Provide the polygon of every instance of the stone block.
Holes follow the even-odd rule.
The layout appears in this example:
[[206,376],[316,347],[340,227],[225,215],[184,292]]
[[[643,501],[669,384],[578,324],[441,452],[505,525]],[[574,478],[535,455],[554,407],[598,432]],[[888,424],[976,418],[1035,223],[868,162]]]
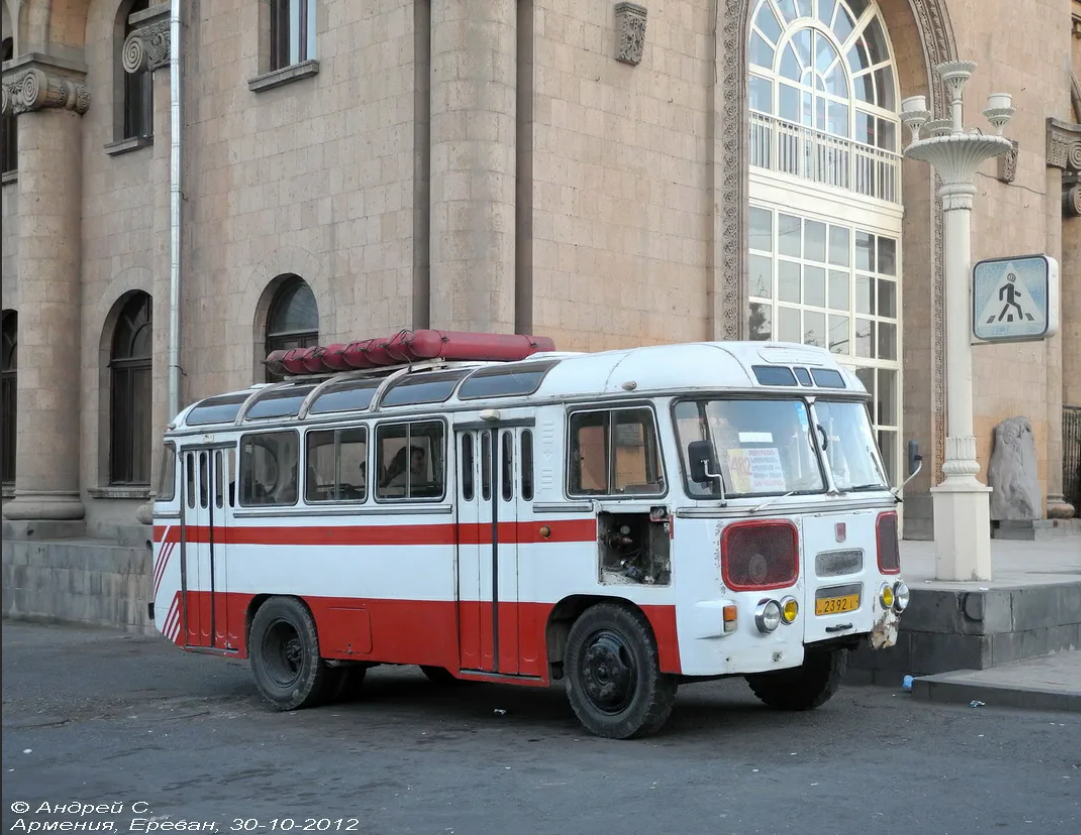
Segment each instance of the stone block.
[[987,474],[988,484],[993,490],[990,500],[991,519],[995,521],[1007,520],[1012,521],[1035,520],[1042,516],[1043,500],[1037,470],[1036,448],[1032,425],[1027,417],[1017,416],[999,423],[994,430],[994,443]]
[[911,658],[912,668],[909,672],[915,676],[960,669],[983,669],[990,665],[992,640],[990,636],[949,634],[913,633],[911,637]]
[[1081,584],[1056,584],[1015,590],[1012,595],[1013,617],[1013,630],[1024,631],[1040,628],[1081,622]]

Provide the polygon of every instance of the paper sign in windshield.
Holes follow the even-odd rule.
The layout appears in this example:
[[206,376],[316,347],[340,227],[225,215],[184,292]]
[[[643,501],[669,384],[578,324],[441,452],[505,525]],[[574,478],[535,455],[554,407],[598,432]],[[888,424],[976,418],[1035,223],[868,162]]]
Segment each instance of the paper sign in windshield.
[[728,450],[729,469],[733,480],[733,491],[739,493],[784,492],[786,488],[786,483],[779,453],[776,448],[747,449],[736,448]]

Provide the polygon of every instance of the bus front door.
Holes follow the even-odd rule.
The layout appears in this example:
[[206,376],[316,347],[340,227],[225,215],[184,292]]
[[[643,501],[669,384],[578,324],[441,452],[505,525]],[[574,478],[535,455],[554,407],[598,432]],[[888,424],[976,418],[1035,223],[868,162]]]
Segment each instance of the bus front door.
[[191,450],[184,454],[183,532],[184,556],[182,579],[184,628],[187,646],[224,649],[236,646],[229,636],[226,561],[226,520],[233,498],[229,485],[235,476],[232,471],[235,454],[233,449],[216,448]]
[[519,675],[518,568],[518,492],[515,474],[515,429],[494,427],[459,431],[457,435],[458,484],[458,590],[460,663],[462,669],[507,675]]

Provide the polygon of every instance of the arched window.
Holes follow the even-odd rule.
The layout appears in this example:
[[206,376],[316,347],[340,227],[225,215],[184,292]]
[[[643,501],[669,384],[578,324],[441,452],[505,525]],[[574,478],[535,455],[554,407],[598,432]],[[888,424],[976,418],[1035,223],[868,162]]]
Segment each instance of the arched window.
[[888,32],[875,0],[756,0],[748,36],[748,90],[750,114],[750,253],[749,258],[750,338],[810,344],[827,348],[855,371],[875,398],[872,416],[891,478],[900,476],[901,371],[900,316],[901,262],[900,122],[897,114],[898,84]]
[[17,396],[17,313],[11,310],[3,311],[2,330],[2,392],[0,398],[2,405],[2,448],[0,455],[2,459],[2,481],[5,485],[14,484],[16,472]]
[[[2,114],[2,131],[0,155],[2,159],[2,173],[16,171],[18,166],[17,129],[16,115],[12,112]],[[5,63],[13,58],[13,37],[4,37],[2,43],[2,58]],[[5,4],[4,9],[5,28],[7,28],[8,18]]]
[[[265,347],[266,353],[300,347],[309,347],[318,344],[319,315],[316,300],[308,284],[298,276],[292,275],[287,277],[275,293],[270,307],[267,321]],[[281,379],[267,370],[266,382],[273,382]]]
[[152,304],[150,296],[142,292],[134,292],[125,300],[113,332],[110,362],[110,457],[109,480],[114,485],[144,485],[150,482],[152,383]]
[[153,80],[151,71],[128,73],[123,70],[121,53],[127,37],[135,29],[130,20],[132,15],[148,9],[149,0],[134,0],[129,3],[122,3],[119,12],[123,19],[117,27],[118,37],[115,47],[117,51],[117,59],[123,79],[122,124],[117,125],[122,129],[122,135],[117,139],[127,139],[149,137],[153,135]]

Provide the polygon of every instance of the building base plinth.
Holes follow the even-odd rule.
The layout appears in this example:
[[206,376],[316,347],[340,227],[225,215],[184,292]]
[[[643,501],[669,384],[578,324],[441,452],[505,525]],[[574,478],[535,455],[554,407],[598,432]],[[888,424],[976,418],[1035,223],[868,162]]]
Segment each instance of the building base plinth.
[[988,581],[992,579],[990,540],[990,488],[976,484],[954,487],[947,482],[931,490],[934,506],[935,562],[935,579],[943,581]]
[[78,492],[42,491],[22,490],[16,487],[14,499],[3,506],[3,519],[8,520],[72,521],[85,519],[85,508]]

